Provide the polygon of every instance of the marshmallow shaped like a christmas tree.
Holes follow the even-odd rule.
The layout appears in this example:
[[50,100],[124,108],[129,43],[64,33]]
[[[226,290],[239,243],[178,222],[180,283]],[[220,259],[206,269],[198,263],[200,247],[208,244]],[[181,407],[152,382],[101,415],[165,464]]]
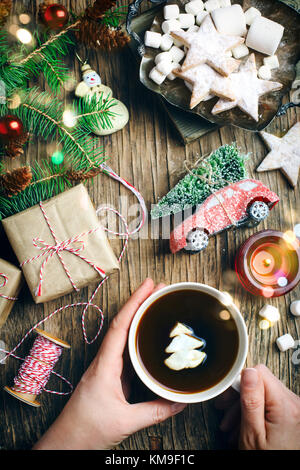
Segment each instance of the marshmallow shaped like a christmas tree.
[[195,336],[193,330],[185,325],[178,322],[172,330],[170,334],[170,338],[173,338],[171,342],[164,351],[171,354],[164,362],[167,367],[175,371],[177,371],[189,368],[194,368],[201,364],[206,358],[206,353],[198,349],[205,347],[205,342],[199,338]]

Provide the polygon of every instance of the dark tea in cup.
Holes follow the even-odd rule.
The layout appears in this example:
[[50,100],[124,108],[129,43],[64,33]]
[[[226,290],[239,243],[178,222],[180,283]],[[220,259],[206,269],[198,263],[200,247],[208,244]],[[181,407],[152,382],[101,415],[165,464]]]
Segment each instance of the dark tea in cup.
[[239,351],[239,333],[237,324],[230,309],[214,296],[204,291],[183,288],[169,292],[153,301],[145,310],[137,323],[135,335],[135,350],[138,361],[144,371],[154,383],[165,390],[182,394],[195,394],[212,388],[222,381],[229,373],[236,361]]

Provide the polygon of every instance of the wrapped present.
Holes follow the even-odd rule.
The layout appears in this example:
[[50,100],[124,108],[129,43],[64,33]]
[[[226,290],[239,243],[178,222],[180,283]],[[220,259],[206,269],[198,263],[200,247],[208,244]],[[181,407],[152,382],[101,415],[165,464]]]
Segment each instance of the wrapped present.
[[8,317],[16,300],[22,286],[22,271],[10,263],[0,258],[0,327],[4,324]]
[[46,302],[58,298],[75,290],[77,291],[94,281],[104,278],[113,272],[119,269],[119,263],[112,250],[104,231],[99,222],[96,212],[85,187],[81,184],[48,200],[5,219],[2,222],[11,245],[19,261],[33,298],[36,303]]

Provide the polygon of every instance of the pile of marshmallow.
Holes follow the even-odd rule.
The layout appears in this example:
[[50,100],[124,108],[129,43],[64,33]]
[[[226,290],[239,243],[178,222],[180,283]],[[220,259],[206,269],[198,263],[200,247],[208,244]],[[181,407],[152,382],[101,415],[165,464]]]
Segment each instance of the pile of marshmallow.
[[245,58],[249,53],[249,48],[267,55],[263,60],[264,64],[258,69],[258,76],[262,79],[271,80],[272,70],[279,67],[278,58],[275,54],[283,36],[284,27],[278,23],[263,17],[257,8],[251,7],[245,12],[239,4],[231,5],[231,0],[208,0],[204,3],[200,0],[192,0],[184,5],[185,13],[181,12],[177,4],[168,4],[163,8],[164,20],[161,25],[161,33],[152,31],[146,31],[144,38],[145,45],[162,51],[155,56],[155,65],[149,73],[150,79],[160,86],[166,78],[173,81],[176,77],[172,72],[179,67],[186,51],[182,49],[183,44],[171,36],[172,31],[184,30],[196,32],[204,19],[210,13],[216,28],[220,33],[246,37],[245,43],[236,47],[232,51],[228,51],[228,56],[232,56],[236,59]]
[[[277,322],[280,318],[280,314],[277,308],[271,305],[266,305],[260,310],[259,315],[264,319],[261,321],[267,322],[268,326],[272,325]],[[280,351],[283,352],[288,351],[286,350],[295,348],[297,341],[288,333],[281,336],[276,339],[276,343]],[[290,308],[290,313],[296,317],[300,317],[300,300],[296,300],[291,303]]]

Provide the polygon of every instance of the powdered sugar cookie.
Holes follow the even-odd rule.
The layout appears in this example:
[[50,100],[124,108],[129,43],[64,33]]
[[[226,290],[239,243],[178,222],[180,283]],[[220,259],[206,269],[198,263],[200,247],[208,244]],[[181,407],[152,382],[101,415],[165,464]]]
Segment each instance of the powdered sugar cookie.
[[189,48],[188,52],[182,67],[183,71],[195,66],[205,63],[213,68],[222,75],[227,76],[235,70],[236,70],[240,62],[235,59],[229,58],[225,55],[226,51],[230,50],[244,42],[244,38],[237,36],[223,35],[218,32],[215,27],[209,14],[203,21],[198,31],[196,32],[174,31],[171,33],[172,37],[181,41]]
[[[257,72],[255,59],[255,55],[252,53],[244,64],[242,64],[239,71],[230,75],[227,85],[236,95],[236,99],[232,101],[221,99],[218,101],[212,110],[212,114],[217,114],[238,107],[256,121],[258,121],[258,107],[259,97],[272,91],[276,91],[282,88],[282,84],[280,83],[266,80],[262,80],[257,77]],[[218,82],[212,84],[212,92],[216,94],[220,93]]]
[[206,64],[201,64],[185,71],[179,70],[172,71],[175,75],[192,85],[192,94],[190,104],[190,108],[192,109],[209,96],[212,88],[218,88],[220,97],[226,98],[234,100],[236,97],[235,93],[227,86],[228,78],[221,75],[212,68]]

